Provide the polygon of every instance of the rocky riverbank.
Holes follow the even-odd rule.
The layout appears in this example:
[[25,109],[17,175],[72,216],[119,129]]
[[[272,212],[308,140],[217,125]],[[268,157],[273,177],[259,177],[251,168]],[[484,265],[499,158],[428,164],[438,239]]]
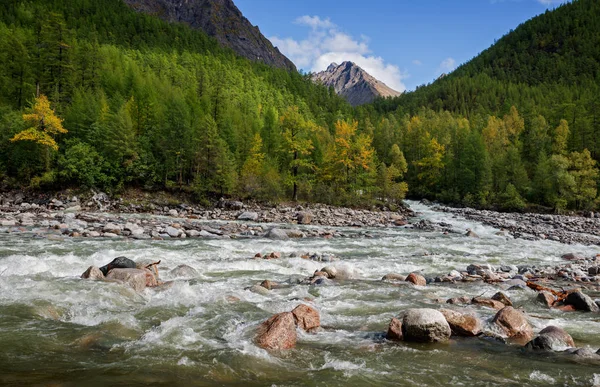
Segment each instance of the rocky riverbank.
[[448,213],[497,228],[514,237],[530,240],[551,240],[569,244],[600,245],[600,218],[594,217],[584,217],[557,215],[529,213],[504,213],[487,210],[478,210],[470,208],[455,208],[436,205],[434,210]]
[[[103,237],[110,238],[125,237],[137,239],[211,238],[265,237],[276,239],[315,237],[329,238],[351,236],[332,227],[395,227],[407,225],[409,219],[415,215],[410,209],[402,207],[399,211],[375,211],[335,207],[318,204],[268,207],[237,201],[220,200],[211,209],[182,203],[174,205],[157,205],[150,202],[142,204],[124,204],[122,200],[111,200],[106,194],[98,193],[85,200],[81,200],[77,197],[47,198],[27,198],[21,192],[0,197],[0,232],[15,232],[33,230],[38,233],[52,232],[71,237]],[[288,224],[282,228],[265,224]],[[318,226],[300,228],[295,226]],[[358,237],[362,234],[351,234]]]

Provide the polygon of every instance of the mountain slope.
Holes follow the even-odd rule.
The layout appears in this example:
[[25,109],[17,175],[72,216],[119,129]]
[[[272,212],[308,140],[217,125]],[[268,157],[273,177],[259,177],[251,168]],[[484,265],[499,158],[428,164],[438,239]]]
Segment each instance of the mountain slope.
[[272,45],[270,41],[261,34],[260,30],[249,22],[231,0],[122,0],[135,10],[159,17],[169,22],[180,22],[188,25],[195,29],[199,29],[216,38],[223,46],[231,48],[240,55],[251,60],[261,61],[273,67],[282,68],[292,71],[296,70],[294,64]]
[[327,70],[314,74],[312,78],[315,81],[329,87],[333,87],[336,93],[346,99],[351,105],[356,106],[369,103],[379,97],[395,97],[401,94],[370,75],[365,71],[354,63],[348,61],[338,65],[334,63],[329,66]]

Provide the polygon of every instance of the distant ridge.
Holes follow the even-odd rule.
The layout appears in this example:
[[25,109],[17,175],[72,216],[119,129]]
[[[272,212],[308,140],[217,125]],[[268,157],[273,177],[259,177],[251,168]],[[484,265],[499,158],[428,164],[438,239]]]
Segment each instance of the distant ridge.
[[137,11],[160,17],[162,19],[169,22],[179,22],[184,23],[195,29],[202,30],[209,35],[216,38],[221,45],[232,49],[238,54],[251,60],[260,61],[272,67],[281,68],[296,72],[296,66],[276,48],[267,38],[263,36],[259,29],[251,24],[231,0],[122,0],[129,6]]

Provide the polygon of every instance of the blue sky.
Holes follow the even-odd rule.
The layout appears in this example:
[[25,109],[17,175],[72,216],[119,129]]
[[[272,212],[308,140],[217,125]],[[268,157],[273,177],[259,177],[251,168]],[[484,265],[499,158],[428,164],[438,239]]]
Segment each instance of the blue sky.
[[450,72],[458,65],[467,61],[488,47],[505,34],[532,17],[561,4],[563,0],[327,0],[233,0],[250,21],[301,69],[305,71],[322,71],[332,62],[340,63],[345,60],[352,60],[373,75],[399,91],[412,90],[419,85],[431,82],[441,74]]

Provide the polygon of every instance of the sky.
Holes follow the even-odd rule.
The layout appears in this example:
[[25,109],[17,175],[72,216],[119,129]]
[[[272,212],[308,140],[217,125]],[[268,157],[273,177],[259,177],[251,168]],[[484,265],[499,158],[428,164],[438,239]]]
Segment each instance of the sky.
[[293,0],[233,0],[237,6],[253,25],[257,25],[263,34],[304,72],[315,72],[324,70],[333,62],[353,61],[372,75],[398,91],[414,90],[417,86],[429,83],[438,78],[441,74],[450,72],[493,44],[499,38],[529,19],[561,4],[564,0]]

